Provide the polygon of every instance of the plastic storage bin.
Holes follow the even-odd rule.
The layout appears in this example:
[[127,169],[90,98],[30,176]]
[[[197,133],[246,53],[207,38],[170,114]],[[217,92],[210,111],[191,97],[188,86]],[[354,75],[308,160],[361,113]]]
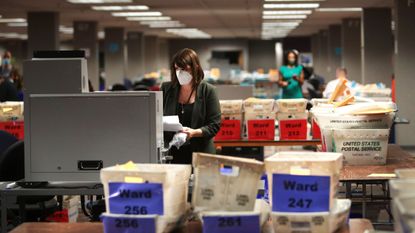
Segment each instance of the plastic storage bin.
[[415,169],[411,169],[410,168],[406,169],[396,169],[395,172],[398,178],[403,179],[415,179]]
[[0,122],[3,121],[10,121],[23,120],[23,102],[2,102],[4,103],[0,103]]
[[246,112],[273,112],[274,110],[275,100],[273,99],[264,99],[248,98],[250,99],[246,99],[243,104],[245,113]]
[[257,189],[260,182],[260,178],[263,173],[263,163],[252,159],[247,159],[198,153],[193,153],[193,161],[195,180],[193,192],[192,203],[196,211],[253,211],[258,190]]
[[340,153],[305,152],[280,152],[270,157],[265,160],[265,169],[268,177],[269,187],[269,192],[272,206],[274,205],[273,200],[273,175],[276,174],[300,176],[321,176],[330,178],[329,209],[333,207],[339,181],[340,170],[342,167],[342,154]]
[[397,179],[395,180],[390,180],[389,182],[390,192],[391,198],[403,197],[410,196],[415,196],[415,179]]
[[308,111],[304,111],[304,112],[291,113],[287,113],[279,112],[277,114],[277,119],[280,120],[300,119],[308,119],[309,115]]
[[350,165],[382,165],[386,164],[388,149],[389,129],[333,129],[333,143],[334,141],[333,149],[335,152],[339,152],[343,153],[344,159],[345,164]]
[[[191,165],[155,164],[130,164],[126,169],[126,165],[122,165],[105,168],[101,170],[101,181],[103,184],[105,196],[106,206],[109,207],[110,198],[109,193],[109,183],[115,182],[130,183],[158,183],[162,184],[164,209],[164,217],[168,220],[175,221],[186,212],[187,208],[188,184],[191,171]],[[111,209],[107,207],[107,213],[111,213]]]
[[394,209],[395,229],[400,233],[415,232],[415,195],[411,197],[401,197],[395,198],[393,203],[394,205]]
[[400,216],[399,210],[394,200],[397,198],[406,198],[415,197],[415,180],[413,179],[398,179],[394,180],[390,180],[389,183],[391,198],[393,199],[391,203],[392,203],[392,213],[394,217],[394,224],[395,232],[403,233]]
[[331,212],[303,213],[289,213],[275,212],[271,213],[271,219],[273,224],[274,232],[277,233],[312,232],[313,233],[328,233],[335,232],[339,229],[347,224],[348,222],[351,205],[351,201],[347,199],[336,199],[334,207]]
[[342,115],[331,113],[332,114],[326,113],[320,113],[312,110],[313,115],[316,119],[321,129],[325,128],[340,129],[389,129],[392,125],[395,113],[380,114],[362,115]]
[[243,101],[241,100],[221,100],[220,102],[220,106],[223,120],[238,120],[242,121],[243,111]]
[[275,102],[277,103],[278,112],[285,113],[289,113],[304,112],[306,111],[307,103],[308,101],[305,99],[279,99]]

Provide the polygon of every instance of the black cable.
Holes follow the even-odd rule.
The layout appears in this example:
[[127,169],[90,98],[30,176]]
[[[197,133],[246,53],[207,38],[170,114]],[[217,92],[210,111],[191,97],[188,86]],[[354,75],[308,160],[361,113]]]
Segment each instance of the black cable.
[[85,202],[85,196],[81,195],[80,197],[81,201],[81,208],[85,216],[86,216],[91,219],[92,219],[92,215],[89,214],[86,209]]

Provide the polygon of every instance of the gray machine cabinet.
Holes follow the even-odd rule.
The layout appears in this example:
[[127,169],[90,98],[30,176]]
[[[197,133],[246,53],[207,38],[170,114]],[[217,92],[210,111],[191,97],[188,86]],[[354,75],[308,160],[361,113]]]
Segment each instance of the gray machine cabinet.
[[33,59],[25,61],[23,65],[25,83],[24,87],[25,95],[34,94],[51,94],[78,93],[89,92],[88,85],[87,62],[85,58],[59,58],[61,59],[53,58],[47,59],[33,58]]
[[163,145],[162,104],[162,92],[123,92],[121,93],[100,93],[31,95],[29,99],[30,107],[29,111],[25,111],[25,181],[59,181],[92,182],[99,181],[99,167],[106,167],[131,161],[139,163],[154,163],[158,162],[160,151]]

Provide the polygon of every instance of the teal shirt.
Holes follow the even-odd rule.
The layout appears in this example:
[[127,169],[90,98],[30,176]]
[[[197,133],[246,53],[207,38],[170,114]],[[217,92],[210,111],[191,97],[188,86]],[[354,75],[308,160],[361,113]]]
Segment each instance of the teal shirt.
[[297,78],[300,78],[301,73],[303,69],[302,65],[298,65],[298,66],[291,68],[287,66],[281,66],[279,70],[282,76],[283,80],[288,82],[288,86],[284,87],[283,88],[282,98],[284,99],[288,99],[303,98],[302,89],[300,84],[297,80],[293,79],[293,76],[297,76]]

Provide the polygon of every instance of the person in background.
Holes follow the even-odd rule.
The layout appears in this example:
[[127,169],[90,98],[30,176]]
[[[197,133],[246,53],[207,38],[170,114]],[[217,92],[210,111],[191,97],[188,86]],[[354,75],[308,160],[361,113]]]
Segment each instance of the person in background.
[[347,70],[346,68],[337,68],[336,71],[336,79],[328,82],[325,89],[323,93],[323,97],[325,98],[329,98],[334,91],[340,79],[345,78],[347,81],[346,85],[350,88],[352,84],[348,79]]
[[13,67],[11,63],[12,56],[11,53],[12,52],[6,51],[3,56],[0,68],[0,75],[2,75],[2,77],[7,79],[11,77],[10,76],[12,72]]
[[220,129],[221,118],[221,114],[219,102],[215,87],[203,80],[204,78],[204,73],[199,61],[199,59],[195,51],[191,49],[185,48],[174,55],[171,64],[171,82],[166,82],[162,84],[164,112],[164,116],[178,115],[180,122],[184,127],[182,132],[187,133],[187,143],[178,149],[171,147],[170,152],[173,157],[172,163],[179,164],[192,164],[192,153],[196,152],[215,153],[215,148],[213,142],[213,138]]
[[282,99],[290,99],[303,98],[302,89],[301,87],[304,81],[304,76],[303,67],[298,64],[298,52],[294,50],[290,50],[286,55],[284,59],[284,65],[280,67],[279,72],[278,84],[282,89]]
[[8,79],[9,79],[9,81],[13,83],[18,93],[18,95],[19,101],[23,101],[23,81],[22,77],[19,72],[18,69],[14,68],[13,68]]
[[0,74],[0,102],[13,101],[19,101],[18,92],[15,86],[10,80],[9,78],[5,78],[4,76]]

